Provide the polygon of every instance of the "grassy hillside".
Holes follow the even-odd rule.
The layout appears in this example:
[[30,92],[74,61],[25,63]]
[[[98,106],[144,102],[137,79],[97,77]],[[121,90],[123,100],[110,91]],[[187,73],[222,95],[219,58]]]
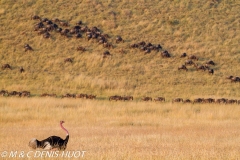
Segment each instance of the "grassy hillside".
[[[240,97],[239,83],[232,83],[224,78],[230,75],[239,76],[240,43],[240,2],[236,0],[218,0],[214,1],[208,0],[203,1],[199,0],[170,0],[153,0],[149,1],[143,0],[110,0],[106,1],[84,0],[73,0],[68,2],[63,0],[41,1],[22,0],[16,1],[1,0],[0,5],[0,64],[10,63],[14,70],[0,70],[0,89],[23,91],[28,89],[34,96],[46,92],[59,94],[70,93],[82,93],[95,94],[99,97],[105,97],[116,94],[123,95],[131,95],[135,97],[150,96],[164,96],[168,99],[175,97],[191,98],[200,97]],[[108,50],[114,55],[110,58],[102,59],[102,53],[107,49],[93,40],[87,41],[84,36],[79,39],[63,37],[53,31],[49,40],[33,31],[33,26],[39,21],[31,20],[31,15],[38,15],[43,18],[53,19],[57,18],[69,22],[71,29],[77,21],[82,20],[84,26],[92,27],[96,26],[104,33],[109,34],[109,40],[115,47]],[[187,58],[179,59],[183,52],[196,55],[200,58],[197,63],[202,64],[209,60],[213,60],[217,64],[212,67],[215,71],[214,75],[210,75],[206,72],[201,72],[190,66],[188,72],[176,70]],[[160,45],[171,54],[172,58],[162,58],[159,52],[153,51],[146,55],[138,49],[130,49],[129,45],[141,41],[145,41]],[[27,43],[34,48],[34,52],[25,52],[23,46]],[[119,34],[126,42],[117,44],[114,39]],[[84,46],[87,50],[83,53],[75,50],[79,45]],[[70,57],[74,59],[73,63],[64,63],[64,59]],[[23,74],[19,72],[20,65],[26,70]]]

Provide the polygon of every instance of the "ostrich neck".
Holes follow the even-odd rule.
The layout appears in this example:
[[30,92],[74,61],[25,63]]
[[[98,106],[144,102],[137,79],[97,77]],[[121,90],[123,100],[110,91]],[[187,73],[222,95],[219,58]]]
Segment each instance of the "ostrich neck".
[[69,132],[61,125],[63,124],[60,124],[61,128],[66,131],[67,135],[69,135]]

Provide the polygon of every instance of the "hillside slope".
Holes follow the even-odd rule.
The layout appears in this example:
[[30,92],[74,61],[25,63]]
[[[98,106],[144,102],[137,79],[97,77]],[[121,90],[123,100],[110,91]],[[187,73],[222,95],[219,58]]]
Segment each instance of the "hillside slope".
[[[236,0],[197,1],[187,0],[182,1],[176,0],[149,1],[143,0],[112,0],[106,1],[84,0],[80,1],[76,0],[71,1],[55,0],[43,2],[39,1],[21,0],[17,2],[2,0],[0,4],[0,64],[10,64],[13,69],[0,70],[0,89],[13,90],[29,90],[34,96],[45,92],[58,94],[73,93],[82,93],[95,94],[99,97],[106,97],[117,94],[122,95],[131,95],[135,97],[150,96],[163,96],[169,99],[176,97],[190,98],[199,97],[240,97],[239,83],[232,83],[225,77],[230,75],[240,76],[238,65],[240,60],[240,13],[240,2]],[[31,19],[32,14],[45,18],[52,19],[57,18],[68,22],[70,26],[61,28],[72,28],[80,19],[84,26],[91,28],[95,26],[110,37],[108,41],[113,44],[114,48],[110,49],[105,48],[94,40],[87,40],[84,32],[83,37],[78,39],[73,37],[67,38],[54,31],[50,32],[50,38],[46,39],[34,31],[34,25],[40,21]],[[183,64],[187,58],[180,58],[180,55],[185,52],[189,55],[196,55],[200,59],[195,63],[202,64],[209,60],[213,60],[217,64],[211,67],[215,71],[212,76],[206,72],[198,71],[192,66],[188,67],[188,73],[177,68]],[[152,51],[147,55],[139,49],[132,49],[129,45],[142,41],[149,42],[153,44],[160,44],[164,48],[160,52]],[[170,54],[171,58],[162,58],[160,53],[166,49]],[[24,44],[29,44],[35,50],[24,52]],[[108,58],[103,58],[102,53],[107,50],[113,55]],[[119,35],[124,39],[124,43],[116,43],[115,38]],[[86,48],[86,52],[76,51],[77,46],[82,46]],[[73,63],[64,63],[64,58],[73,58]],[[20,65],[26,70],[23,74],[19,72]]]

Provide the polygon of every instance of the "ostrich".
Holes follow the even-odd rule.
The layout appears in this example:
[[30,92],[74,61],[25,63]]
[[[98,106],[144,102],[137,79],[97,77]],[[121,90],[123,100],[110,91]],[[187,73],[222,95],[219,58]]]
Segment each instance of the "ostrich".
[[64,150],[66,149],[69,138],[69,134],[68,131],[61,125],[65,122],[64,121],[60,121],[60,127],[65,131],[66,131],[67,134],[65,140],[64,140],[61,138],[57,136],[51,136],[46,139],[45,139],[41,141],[37,140],[36,138],[32,139],[29,143],[29,147],[34,148],[32,149],[41,148],[45,150],[49,150],[53,149]]

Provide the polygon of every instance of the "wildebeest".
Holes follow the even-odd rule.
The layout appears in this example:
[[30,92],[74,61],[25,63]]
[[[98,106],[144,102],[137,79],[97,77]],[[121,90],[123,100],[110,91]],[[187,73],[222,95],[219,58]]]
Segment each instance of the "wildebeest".
[[103,58],[105,58],[109,56],[112,56],[112,53],[111,55],[109,51],[105,51],[103,54]]
[[73,63],[73,58],[68,58],[64,59],[65,64],[67,62]]
[[81,20],[77,22],[76,25],[82,25],[82,21]]
[[194,65],[195,64],[191,59],[190,61],[189,59],[185,61],[185,65]]
[[41,19],[38,15],[34,15],[30,17],[32,18],[30,19],[35,20],[41,20]]
[[172,100],[172,103],[177,102],[183,102],[183,99],[181,98],[176,98]]
[[186,55],[188,54],[184,53],[179,57],[182,58],[188,56]]
[[152,98],[150,97],[144,97],[143,96],[142,101],[152,101]]
[[240,82],[240,77],[232,77],[231,80],[231,82]]
[[166,51],[166,50],[162,52],[161,55],[163,58],[167,58],[171,57],[171,56],[168,51]]
[[61,26],[68,27],[69,26],[68,22],[61,21],[59,22]]
[[164,102],[165,102],[165,98],[163,97],[158,97],[153,99],[155,100],[153,101]]
[[218,98],[220,99],[216,99],[215,102],[216,103],[226,103],[227,101],[227,99],[225,98]]
[[192,55],[188,56],[188,59],[197,60],[198,62],[199,57],[198,59],[195,55]]
[[234,77],[231,75],[229,76],[227,76],[226,79],[232,79]]
[[193,100],[193,103],[202,103],[204,99],[202,98],[197,98]]
[[6,90],[1,90],[0,93],[1,96],[8,96],[8,91]]
[[25,71],[22,66],[21,68],[20,66],[20,70],[19,68],[20,73],[23,73]]
[[183,103],[191,103],[193,102],[189,99],[185,99],[184,101],[183,99]]
[[4,69],[8,69],[12,70],[12,67],[8,64],[3,64],[2,67],[3,71]]
[[208,69],[208,73],[213,75],[214,74],[214,70],[212,69]]
[[25,51],[25,52],[29,50],[29,51],[33,51],[32,47],[28,44],[26,44],[24,45]]
[[210,60],[206,62],[206,64],[211,65],[215,65],[215,63],[211,60]]
[[187,67],[185,65],[181,65],[183,66],[178,67],[178,70],[184,70],[188,71]]
[[214,103],[216,101],[212,98],[204,98],[203,101],[205,103]]
[[45,32],[43,35],[44,38],[50,38],[50,33],[49,32]]
[[78,46],[77,49],[77,51],[82,51],[83,52],[87,50],[83,47],[81,46],[80,46]]
[[133,100],[133,96],[123,96],[122,99],[124,101],[126,101]]
[[117,36],[116,39],[116,43],[123,42],[124,42],[124,41],[121,36]]
[[235,104],[233,103],[237,104],[239,102],[235,99],[229,99],[225,102],[228,104]]
[[193,65],[196,67],[197,71],[201,70],[204,71],[206,70],[205,66],[196,64]]
[[22,91],[20,95],[22,97],[29,97],[30,96],[30,92],[28,91]]
[[13,91],[11,92],[9,92],[9,96],[20,96],[21,94],[21,92]]
[[70,98],[76,98],[76,94],[74,94],[66,93],[66,94],[61,96],[61,98],[65,98],[63,97]]
[[109,97],[109,101],[116,100],[114,101],[122,100],[122,97],[117,95],[113,96],[111,96]]
[[113,48],[113,45],[107,42],[104,42],[103,45],[104,48],[110,48],[108,49]]

